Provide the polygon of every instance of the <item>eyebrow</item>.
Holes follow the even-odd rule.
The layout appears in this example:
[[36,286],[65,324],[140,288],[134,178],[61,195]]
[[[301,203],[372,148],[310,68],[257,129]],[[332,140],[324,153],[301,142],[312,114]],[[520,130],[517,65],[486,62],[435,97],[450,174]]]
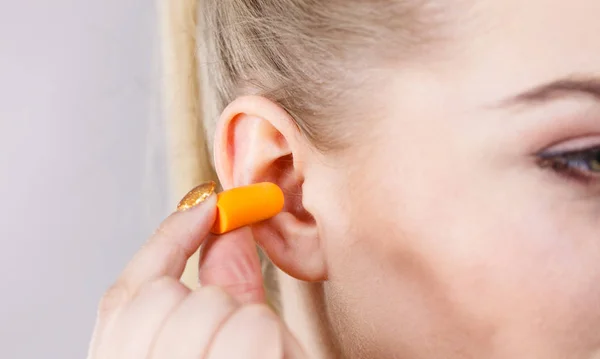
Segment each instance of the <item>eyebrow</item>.
[[567,96],[582,95],[588,96],[600,102],[600,78],[590,77],[569,77],[550,82],[546,84],[541,85],[503,101],[503,105],[509,105],[526,104],[544,102]]

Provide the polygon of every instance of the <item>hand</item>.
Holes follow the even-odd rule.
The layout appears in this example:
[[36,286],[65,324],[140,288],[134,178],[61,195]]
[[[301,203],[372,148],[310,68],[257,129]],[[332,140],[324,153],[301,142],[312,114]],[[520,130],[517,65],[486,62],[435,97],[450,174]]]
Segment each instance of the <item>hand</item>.
[[[306,358],[299,345],[276,315],[266,306],[259,261],[251,231],[246,227],[217,237],[208,235],[216,213],[216,196],[212,195],[202,203],[184,212],[177,212],[168,217],[144,247],[137,253],[116,282],[105,294],[99,306],[98,316],[87,359],[245,359]],[[187,260],[204,243],[199,275],[202,286],[192,292],[179,281]]]

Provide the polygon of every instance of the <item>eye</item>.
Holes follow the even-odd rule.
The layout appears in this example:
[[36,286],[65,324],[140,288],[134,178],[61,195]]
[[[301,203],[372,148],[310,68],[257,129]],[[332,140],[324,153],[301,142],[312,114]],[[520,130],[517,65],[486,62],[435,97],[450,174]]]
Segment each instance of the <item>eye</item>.
[[555,152],[551,151],[547,153],[542,153],[538,155],[538,164],[543,168],[549,168],[562,175],[575,179],[583,181],[596,181],[600,182],[600,145],[592,148],[563,152]]

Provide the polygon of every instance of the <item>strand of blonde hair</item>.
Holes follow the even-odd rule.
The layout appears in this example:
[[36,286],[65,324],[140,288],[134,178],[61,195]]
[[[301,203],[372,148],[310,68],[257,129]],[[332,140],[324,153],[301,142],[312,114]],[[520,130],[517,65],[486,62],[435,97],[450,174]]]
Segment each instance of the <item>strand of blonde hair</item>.
[[[196,37],[196,18],[197,0],[160,0],[160,7],[163,63],[165,112],[167,135],[169,178],[171,186],[170,202],[174,203],[193,187],[204,181],[216,179],[209,157],[200,103],[200,90],[196,57],[197,46]],[[183,283],[193,289],[198,285],[198,252],[189,259],[181,279]]]

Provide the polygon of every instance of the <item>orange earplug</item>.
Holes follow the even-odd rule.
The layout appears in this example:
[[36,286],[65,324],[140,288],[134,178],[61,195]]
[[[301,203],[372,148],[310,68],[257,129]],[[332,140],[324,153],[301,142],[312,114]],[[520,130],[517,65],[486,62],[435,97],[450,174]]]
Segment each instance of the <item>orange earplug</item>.
[[279,213],[283,209],[284,203],[284,196],[282,191],[276,184],[266,182],[235,188],[222,192],[217,195],[217,216],[211,232],[215,234],[222,234],[244,226],[259,222],[272,217]]

